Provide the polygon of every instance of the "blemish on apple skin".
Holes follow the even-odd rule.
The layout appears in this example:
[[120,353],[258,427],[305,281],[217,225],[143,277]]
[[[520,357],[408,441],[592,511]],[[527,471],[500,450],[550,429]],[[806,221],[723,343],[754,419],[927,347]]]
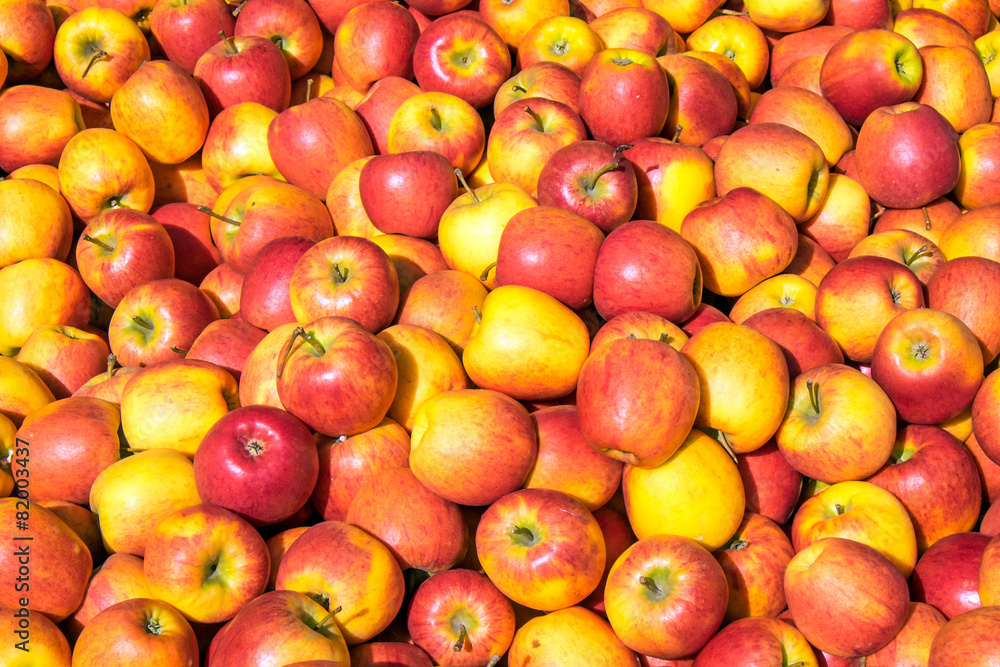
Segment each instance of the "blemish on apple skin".
[[541,646],[540,642],[536,639],[532,641],[532,648],[538,648]]

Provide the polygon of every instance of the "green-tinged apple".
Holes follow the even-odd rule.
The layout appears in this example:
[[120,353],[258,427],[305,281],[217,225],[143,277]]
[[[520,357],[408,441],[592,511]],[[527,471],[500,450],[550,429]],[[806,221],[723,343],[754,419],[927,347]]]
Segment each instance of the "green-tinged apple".
[[983,606],[978,591],[980,579],[980,567],[985,557],[985,551],[990,542],[990,536],[975,532],[953,534],[943,538],[933,545],[920,557],[910,582],[912,599],[933,605],[949,620],[967,611]]
[[[858,657],[869,654],[888,644],[903,626],[909,611],[909,593],[905,578],[891,562],[872,547],[849,539],[832,537],[819,540],[797,553],[788,566],[785,575],[785,590],[791,616],[798,630],[819,650],[845,657]],[[839,593],[835,596],[828,595],[832,586]]]
[[306,190],[320,199],[324,199],[334,178],[342,168],[357,159],[374,154],[374,149],[368,132],[360,117],[347,104],[325,95],[287,109],[279,114],[269,125],[267,136],[268,149],[275,166],[288,181]]
[[281,180],[285,180],[274,164],[267,146],[267,129],[277,115],[275,110],[257,102],[237,102],[221,110],[214,118],[208,130],[201,153],[201,162],[207,182],[217,191],[222,192],[244,177],[260,174]]
[[[769,47],[767,39],[761,29],[745,15],[732,15],[720,14],[700,23],[687,37],[685,50],[696,51],[712,51],[722,54],[734,62],[743,72],[751,90],[759,89],[767,75],[769,64]],[[679,28],[677,24],[668,17],[671,24],[678,32],[688,32]],[[659,4],[665,0],[656,0]],[[711,0],[711,4],[716,4],[715,0]],[[710,4],[702,2],[698,4]]]
[[368,91],[374,83],[388,76],[398,77],[409,80],[413,78],[415,64],[414,49],[421,35],[421,31],[414,17],[401,5],[393,3],[385,4],[363,3],[355,6],[344,15],[334,34],[334,48],[342,75],[350,86],[361,93]]
[[374,428],[346,439],[323,437],[317,438],[319,469],[318,477],[310,498],[311,503],[326,521],[344,521],[351,502],[364,483],[376,473],[384,469],[409,467],[410,434],[397,423],[387,418]]
[[922,424],[934,424],[957,416],[972,403],[983,380],[983,357],[979,343],[972,331],[958,318],[944,311],[921,308],[902,312],[888,322],[876,342],[871,363],[872,378],[886,391],[904,421]]
[[784,573],[795,552],[790,540],[778,524],[763,515],[747,512],[733,536],[729,541],[713,554],[724,571],[728,586],[728,602],[725,612],[725,622],[732,622],[749,617],[774,617],[786,608],[786,603],[783,582]]
[[511,603],[488,578],[477,572],[466,569],[453,569],[433,577],[419,587],[407,611],[407,630],[415,645],[426,651],[437,664],[450,667],[473,667],[496,662],[507,652],[515,633],[515,615]]
[[[615,146],[634,142],[638,139],[658,135],[666,122],[670,101],[670,88],[664,71],[652,55],[633,49],[607,49],[594,56],[582,74],[579,97],[580,114],[594,139]],[[629,113],[622,113],[623,108],[627,108]]]
[[504,83],[496,93],[493,107],[494,117],[499,115],[503,109],[522,98],[531,97],[541,97],[560,101],[579,113],[579,91],[581,79],[579,75],[565,66],[554,62],[543,61],[532,64],[522,69]]
[[568,105],[544,98],[524,98],[504,109],[495,120],[490,132],[486,153],[491,175],[496,181],[511,183],[530,193],[535,193],[538,188],[541,171],[553,154],[565,147],[587,139],[587,130],[579,116]]
[[620,226],[608,234],[598,253],[594,279],[594,305],[603,318],[610,319],[625,312],[640,310],[659,315],[675,323],[681,322],[690,317],[701,303],[702,289],[702,269],[695,250],[679,233],[664,225],[648,220],[634,220]]
[[794,381],[786,413],[776,434],[777,445],[794,468],[804,475],[830,483],[865,479],[880,469],[890,456],[896,432],[896,412],[891,400],[873,380],[853,368],[840,364],[825,364],[803,372]]
[[[894,106],[887,105],[871,112],[862,126],[856,142],[856,159],[859,181],[874,201],[888,208],[918,208],[951,191],[958,181],[961,166],[958,135],[944,116],[933,107],[915,102],[905,102]],[[900,145],[905,145],[907,150],[899,150]],[[857,82],[851,82],[852,87],[857,88]]]
[[325,667],[347,667],[351,664],[347,645],[334,618],[336,609],[328,610],[304,594],[287,590],[267,592],[247,604],[227,626],[213,653],[212,667],[237,667],[243,665],[288,665],[311,660],[322,660]]
[[81,276],[95,295],[112,308],[116,308],[128,292],[144,283],[155,280],[175,278],[175,251],[170,236],[162,225],[149,214],[126,208],[107,209],[85,227],[76,246],[75,260]]
[[676,140],[683,144],[699,146],[716,137],[731,134],[737,117],[738,105],[735,91],[725,76],[710,64],[684,54],[661,55],[657,60],[666,73],[670,90],[668,115],[663,130],[663,136],[673,137],[678,126],[683,128]]
[[398,376],[397,390],[387,416],[402,426],[409,432],[417,429],[418,417],[425,403],[445,392],[466,389],[468,383],[462,361],[445,339],[435,332],[417,325],[399,324],[382,330],[376,335],[388,345],[396,361]]
[[884,29],[868,29],[851,32],[840,39],[828,50],[820,74],[820,83],[823,95],[849,124],[860,127],[874,110],[907,102],[913,98],[923,79],[924,70],[921,56],[916,46],[904,35]]
[[840,345],[846,358],[861,363],[870,363],[878,338],[889,321],[901,312],[924,306],[923,286],[910,268],[902,264],[883,257],[863,256],[842,261],[829,271],[818,285],[816,301],[816,321]]
[[[29,577],[29,587],[19,592],[14,584],[0,593],[0,603],[5,609],[14,610],[26,607],[42,614],[57,623],[69,616],[81,604],[93,565],[91,553],[77,534],[51,511],[32,502],[29,519],[18,519],[18,513],[22,511],[27,501],[14,497],[0,499],[0,516],[4,521],[0,535],[10,546],[0,557],[0,571],[8,581],[15,583],[18,576]],[[19,568],[30,569],[29,575],[19,574]],[[11,455],[22,456],[16,450],[12,450]],[[58,576],[44,575],[58,572]],[[18,484],[19,489],[28,487]]]
[[899,431],[889,461],[874,475],[866,480],[893,493],[907,509],[914,527],[919,552],[923,553],[939,540],[949,535],[971,530],[978,520],[982,499],[982,492],[974,460],[958,439],[937,426],[907,425]]
[[175,278],[148,281],[130,290],[116,307],[109,326],[109,344],[120,364],[127,366],[143,366],[166,360],[176,360],[184,357],[192,344],[207,324],[219,318],[219,311],[210,297],[193,285]]
[[267,38],[254,35],[226,36],[223,32],[223,39],[217,41],[200,56],[193,69],[194,78],[201,88],[212,117],[217,116],[222,110],[243,102],[256,102],[278,113],[289,107],[291,91],[291,79],[287,63],[279,48]]
[[238,36],[249,35],[257,35],[267,39],[279,47],[289,67],[291,80],[296,80],[308,73],[317,63],[323,51],[324,36],[318,18],[308,2],[304,0],[272,0],[264,3],[256,2],[252,5],[242,7],[237,17],[234,34]]
[[33,258],[24,260],[0,269],[0,292],[4,297],[0,304],[0,355],[13,357],[35,329],[45,325],[65,325],[80,329],[87,327],[92,309],[90,292],[79,273],[67,264],[53,258]]
[[64,91],[32,85],[10,87],[0,94],[0,169],[9,172],[30,164],[56,164],[64,146],[72,136],[85,128],[79,103]]
[[19,350],[16,358],[37,374],[57,398],[62,399],[72,395],[87,382],[105,369],[110,349],[102,337],[91,331],[68,326],[54,325],[43,325],[36,328],[29,336]]
[[278,567],[275,590],[292,590],[304,594],[332,611],[338,609],[333,619],[348,645],[353,646],[370,640],[386,628],[401,607],[404,593],[404,578],[399,566],[389,549],[378,540],[359,528],[339,521],[324,521],[307,529],[289,547]]
[[486,134],[482,119],[473,107],[463,99],[449,93],[428,91],[419,93],[408,98],[399,105],[389,124],[387,146],[390,153],[429,150],[438,152],[446,157],[454,168],[468,175],[477,166],[486,149]]
[[748,327],[731,323],[721,322],[708,325],[692,335],[681,351],[695,369],[702,390],[695,426],[713,430],[725,448],[732,453],[746,453],[762,447],[775,433],[784,415],[789,395],[789,373],[781,348],[766,336]]
[[289,284],[291,307],[298,322],[305,323],[322,318],[336,316],[350,318],[372,333],[378,332],[391,323],[397,311],[399,300],[399,281],[395,268],[385,251],[368,239],[346,236],[338,236],[322,240],[304,253],[296,263]]
[[[126,136],[113,130],[101,128],[80,131],[66,145],[60,157],[58,168],[58,178],[60,190],[75,215],[87,224],[105,210],[122,207],[148,212],[152,206],[154,191],[153,175],[146,158],[136,144]],[[107,155],[115,155],[117,160],[110,166],[107,160]]]
[[[355,435],[378,425],[387,413],[396,391],[398,376],[396,364],[389,346],[355,321],[342,316],[322,317],[304,326],[296,327],[288,339],[278,361],[277,382],[278,397],[285,408],[314,430],[329,436]],[[318,390],[330,400],[318,403],[314,400]]]
[[[416,478],[430,490],[447,500],[466,506],[486,506],[522,486],[535,461],[537,450],[537,435],[527,410],[516,401],[499,392],[482,389],[456,389],[436,394],[421,405],[414,418],[411,439],[409,466]],[[474,423],[467,420],[467,415],[475,413],[483,417]]]
[[671,458],[653,469],[626,465],[623,472],[622,489],[630,524],[639,539],[664,534],[688,536],[712,552],[729,541],[737,530],[744,514],[745,502],[742,482],[736,465],[720,444],[699,430],[694,428]]
[[465,272],[453,270],[446,270],[427,274],[414,282],[405,300],[401,303],[397,319],[399,323],[421,326],[440,334],[460,356],[471,339],[473,330],[478,325],[474,313],[481,312],[488,291],[478,279]]
[[463,352],[463,365],[471,380],[479,387],[503,392],[518,400],[543,400],[560,398],[570,393],[577,385],[577,379],[589,352],[590,334],[582,319],[554,297],[535,289],[518,285],[507,285],[497,288],[485,298],[477,324]]
[[334,236],[334,229],[328,210],[321,200],[303,188],[271,178],[248,186],[236,195],[222,212],[204,207],[198,208],[212,217],[212,236],[223,260],[240,276],[247,271],[261,249],[271,241],[281,237],[298,236],[318,242]]
[[[695,422],[701,390],[694,367],[675,349],[663,341],[622,338],[595,348],[580,371],[576,401],[579,411],[579,426],[584,439],[591,448],[612,458],[643,467],[655,467],[664,463],[681,447]],[[651,389],[666,380],[674,389],[665,395]]]
[[500,34],[483,19],[481,14],[461,13],[438,17],[421,32],[412,53],[412,66],[414,78],[423,91],[445,93],[458,97],[477,109],[491,105],[500,87],[510,77],[512,69],[511,54]]
[[144,572],[153,596],[173,606],[189,620],[200,623],[216,623],[231,620],[247,603],[264,593],[270,570],[270,559],[264,540],[251,525],[229,510],[210,504],[201,504],[180,509],[165,517],[149,537],[144,562]]
[[385,469],[377,472],[364,482],[349,506],[345,522],[355,525],[385,543],[402,569],[415,568],[434,573],[450,569],[462,560],[467,548],[468,530],[458,505],[439,496],[422,484],[407,467]]
[[238,386],[232,375],[224,369],[209,362],[190,359],[176,359],[151,364],[131,377],[124,387],[121,402],[122,428],[132,450],[141,451],[163,448],[171,448],[193,457],[206,433],[222,416],[239,407]]
[[859,481],[850,481],[834,484],[804,502],[796,512],[790,531],[791,539],[797,553],[814,542],[829,537],[838,537],[858,541],[875,549],[889,559],[907,579],[917,561],[917,544],[913,524],[903,503],[890,492],[872,483]]
[[728,317],[735,323],[742,324],[750,317],[762,311],[777,308],[796,309],[810,320],[815,321],[815,300],[816,286],[806,279],[794,274],[780,274],[766,279],[748,290],[735,302]]
[[[605,603],[608,620],[618,636],[634,651],[662,659],[676,659],[696,654],[718,630],[725,614],[729,594],[724,571],[707,549],[690,538],[676,535],[657,535],[642,539],[631,546],[617,559],[608,576],[605,592]],[[689,604],[696,599],[697,605]]]
[[823,150],[812,138],[790,126],[775,122],[760,122],[738,129],[723,143],[715,163],[715,177],[717,193],[722,196],[735,189],[743,187],[753,188],[774,200],[797,222],[803,222],[817,212],[826,194],[829,180],[829,167]]
[[218,33],[222,31],[225,36],[232,37],[235,26],[235,18],[224,0],[170,0],[162,3],[157,1],[149,15],[150,31],[167,58],[181,67],[186,73],[193,74],[198,58],[219,41]]
[[302,422],[289,413],[271,406],[252,405],[233,410],[218,420],[205,434],[194,456],[195,480],[201,499],[236,513],[255,526],[273,525],[290,517],[305,505],[314,489],[319,473],[319,456],[311,432]]
[[58,27],[53,48],[53,60],[59,76],[66,86],[87,99],[100,103],[110,102],[114,94],[151,56],[150,48],[142,31],[130,18],[116,9],[92,6],[73,13]]
[[810,667],[818,664],[813,649],[803,635],[791,624],[777,618],[757,617],[742,619],[719,631],[697,655],[692,667],[704,667],[723,664],[777,664]]
[[703,277],[705,289],[724,296],[740,296],[763,280],[781,273],[788,267],[795,255],[798,245],[798,235],[793,218],[779,203],[751,186],[742,186],[729,190],[722,196],[699,203],[685,216],[679,230],[681,237],[695,250]]
[[546,489],[524,489],[506,495],[491,505],[482,516],[476,533],[475,544],[484,571],[506,597],[527,607],[544,611],[553,611],[572,606],[587,597],[599,583],[605,568],[605,546],[601,529],[591,513],[579,502],[563,492]]
[[[601,51],[612,46],[608,45],[592,24],[573,16],[555,16],[540,20],[525,34],[518,49],[517,58],[518,69],[522,70],[540,62],[554,62],[565,66],[580,75],[592,58]],[[667,35],[673,38],[673,32],[668,26],[663,37],[664,43]],[[635,48],[625,44],[615,44],[614,47],[622,47]],[[648,13],[661,20],[656,14]]]
[[[443,213],[458,195],[458,186],[451,163],[442,154],[432,151],[408,151],[399,153],[379,155],[366,162],[360,172],[358,186],[363,207],[373,225],[384,234],[402,234],[422,238],[433,238],[437,236],[439,222]],[[406,211],[408,215],[400,215],[400,211]]]
[[191,624],[174,607],[160,599],[143,597],[121,601],[105,609],[91,619],[78,638],[73,651],[73,664],[82,667],[97,667],[110,664],[133,664],[138,655],[145,664],[178,665],[193,665],[199,662],[198,642]]
[[[59,195],[58,189],[36,180],[28,178],[9,178],[0,182],[0,269],[23,260],[46,257],[65,261],[68,257],[74,230],[70,209],[63,197]],[[24,224],[28,220],[32,220],[32,224]]]

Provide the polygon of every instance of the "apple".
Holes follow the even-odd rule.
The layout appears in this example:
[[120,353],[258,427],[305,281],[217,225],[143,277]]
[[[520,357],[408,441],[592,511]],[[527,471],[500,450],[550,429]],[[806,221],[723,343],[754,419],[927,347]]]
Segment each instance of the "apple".
[[407,612],[407,629],[415,645],[423,649],[437,664],[455,667],[472,667],[498,661],[507,651],[515,633],[515,615],[511,603],[488,578],[481,574],[467,569],[453,569],[439,574],[426,581],[417,589]]
[[615,317],[603,324],[595,335],[591,343],[592,352],[603,345],[621,338],[640,338],[664,342],[679,351],[688,338],[687,334],[676,325],[657,315],[640,311],[632,311]]
[[716,197],[716,189],[713,160],[701,147],[687,146],[659,137],[647,137],[635,141],[633,146],[624,151],[624,156],[633,164],[637,183],[637,202],[634,218],[653,220],[679,233],[684,217],[699,204]]
[[674,136],[676,127],[683,127],[676,139],[679,143],[699,146],[716,137],[730,134],[733,130],[737,115],[738,106],[735,90],[723,74],[710,64],[685,54],[669,54],[656,58],[666,73],[671,92],[668,113],[664,129],[665,136]]
[[234,34],[238,36],[253,35],[264,37],[279,47],[288,65],[291,79],[295,80],[309,72],[318,61],[322,52],[324,39],[319,20],[309,4],[304,0],[255,0],[255,2],[241,7],[236,22]]
[[346,522],[360,528],[385,544],[393,554],[401,569],[416,568],[435,573],[450,569],[462,560],[467,546],[467,529],[458,505],[439,496],[422,484],[407,467],[384,469],[373,474],[360,488],[351,502],[347,513]]
[[636,6],[630,3],[620,3],[618,7],[605,11],[588,22],[590,26],[600,37],[606,48],[630,48],[643,51],[655,57],[677,52],[676,34],[667,19],[654,11],[640,5]]
[[361,2],[345,13],[334,33],[333,46],[341,72],[348,84],[355,90],[364,94],[379,80],[391,76],[409,80],[413,78],[415,61],[414,50],[421,36],[421,31],[415,19],[403,6],[392,3],[386,5]]
[[432,667],[433,664],[425,651],[411,644],[401,642],[381,641],[373,641],[351,647],[350,652],[351,666],[356,667],[376,667],[387,664],[397,664],[401,667]]
[[198,287],[210,300],[217,308],[220,318],[227,319],[235,317],[240,304],[243,276],[232,269],[229,264],[224,262],[208,273]]
[[744,5],[748,13],[748,18],[762,29],[785,33],[807,29],[819,23],[827,14],[831,3],[830,0],[814,0],[810,2],[771,2],[764,0],[745,0]]
[[[210,125],[201,153],[201,163],[207,183],[220,193],[250,174],[255,174],[272,177],[279,180],[285,180],[274,164],[267,146],[267,129],[278,113],[273,109],[260,103],[247,101],[234,103],[219,111]],[[216,208],[218,213],[224,213],[227,206],[219,206],[214,198],[209,208]]]
[[747,121],[751,124],[773,122],[782,123],[799,130],[814,140],[822,149],[829,166],[833,167],[847,151],[853,147],[854,139],[848,126],[829,102],[824,98],[809,90],[788,86],[779,86],[764,93],[754,106],[753,111]]
[[761,310],[743,320],[742,324],[763,333],[777,343],[782,350],[789,370],[789,378],[793,379],[803,372],[817,366],[829,363],[844,363],[844,357],[834,340],[808,316],[795,308],[781,307]]
[[0,139],[0,167],[8,173],[30,164],[56,164],[66,142],[74,135],[85,128],[79,103],[63,91],[32,85],[11,86],[0,94],[0,126],[3,130],[3,135]]
[[[518,48],[517,57],[518,69],[522,70],[538,62],[557,62],[580,74],[595,55],[606,48],[632,46],[625,44],[608,45],[592,24],[576,16],[552,16],[540,20],[525,33]],[[673,38],[673,31],[669,28],[666,33]],[[662,21],[660,17],[649,11],[649,14]]]
[[978,256],[1000,262],[1000,236],[997,215],[1000,211],[1000,205],[988,205],[967,211],[953,221],[943,233],[939,241],[939,246],[947,259],[970,256]]
[[163,3],[157,2],[149,14],[150,31],[168,59],[177,64],[189,74],[193,73],[196,64],[201,55],[218,42],[218,34],[221,30],[228,38],[234,34],[235,20],[225,0],[169,0]]
[[7,84],[15,84],[27,82],[42,73],[51,62],[53,55],[53,43],[56,33],[56,26],[52,13],[44,0],[25,0],[18,2],[11,2],[0,26],[0,51],[4,52],[2,69],[4,76],[0,78],[0,87],[5,79]]
[[906,3],[911,6],[895,13],[892,30],[906,36],[919,48],[930,45],[955,46],[965,46],[975,51],[975,39],[963,25],[947,14],[941,11],[938,3],[911,2]]
[[243,102],[256,102],[278,113],[289,107],[291,91],[291,79],[287,63],[279,48],[267,38],[254,35],[228,36],[223,31],[223,38],[205,51],[198,59],[193,70],[193,75],[201,88],[212,118],[216,117],[222,110]]
[[573,606],[530,619],[516,631],[508,656],[508,664],[512,667],[553,667],[567,663],[592,665],[596,667],[630,667],[638,664],[638,656],[622,642],[607,621],[593,612],[578,606]]
[[204,501],[231,510],[255,526],[273,525],[287,519],[306,504],[318,478],[319,460],[316,446],[307,427],[291,414],[271,406],[254,405],[236,409],[217,421],[204,436],[194,456],[194,473],[199,495]]
[[499,88],[511,76],[511,55],[503,39],[480,11],[480,16],[466,12],[438,17],[420,33],[413,50],[412,65],[414,78],[422,91],[445,93],[458,97],[477,109],[488,106],[493,102]]
[[39,376],[56,398],[68,398],[93,377],[105,369],[110,350],[104,339],[91,331],[61,325],[42,325],[33,330],[19,350],[16,358]]
[[1000,374],[992,370],[977,392],[972,404],[972,427],[977,443],[988,458],[996,463],[1000,457],[1000,434],[997,429],[1000,422],[997,418],[997,401],[998,385],[1000,385]]
[[367,92],[354,108],[356,112],[361,118],[371,136],[375,153],[381,155],[388,153],[388,129],[393,115],[403,101],[423,91],[409,79],[397,76],[386,76],[373,83]]
[[626,465],[623,472],[622,485],[624,500],[630,524],[639,540],[662,534],[679,535],[694,539],[712,552],[728,542],[736,532],[744,515],[745,501],[740,475],[732,459],[719,443],[698,429],[693,429],[672,457],[662,464],[653,468]]
[[729,541],[713,554],[725,573],[728,585],[728,602],[725,614],[725,622],[735,622],[748,617],[774,617],[786,608],[783,579],[786,568],[795,553],[792,544],[779,525],[763,515],[747,512],[733,536]]
[[[6,295],[0,305],[0,355],[14,357],[37,327],[51,324],[70,326],[80,329],[87,327],[91,310],[91,294],[78,272],[66,264],[54,258],[30,258],[0,269],[0,293]],[[46,388],[44,393],[52,395]]]
[[533,609],[553,611],[571,606],[581,601],[595,589],[601,579],[605,565],[604,539],[599,526],[591,513],[579,502],[562,492],[546,489],[525,489],[505,495],[490,506],[480,519],[475,538],[476,548],[484,571],[502,593],[513,601]]
[[[374,226],[384,234],[404,234],[421,238],[432,238],[436,236],[441,215],[458,195],[458,187],[453,168],[447,158],[435,151],[409,151],[398,153],[379,155],[366,162],[361,169],[358,184],[362,206]],[[402,209],[409,211],[407,216],[399,215]]]
[[440,334],[460,356],[471,339],[473,330],[477,325],[474,308],[481,313],[487,290],[478,279],[462,271],[446,270],[430,273],[416,280],[400,306],[397,319],[399,323],[421,326]]
[[493,109],[494,117],[500,114],[504,108],[524,97],[542,97],[559,101],[570,107],[579,114],[579,101],[580,75],[561,64],[547,61],[542,61],[526,66],[501,85],[495,96]]
[[[774,44],[770,54],[769,67],[770,81],[773,87],[777,87],[779,81],[788,67],[797,60],[813,55],[821,56],[819,61],[839,39],[849,33],[860,28],[849,28],[845,26],[829,25],[818,25],[804,30],[785,34]],[[835,5],[843,0],[831,0]]]
[[[0,244],[0,269],[25,259],[47,257],[65,261],[68,257],[74,233],[74,226],[70,210],[64,198],[59,196],[58,183],[51,185],[29,178],[11,177],[0,183],[0,233],[5,238]],[[23,220],[34,218],[34,224],[26,225]]]
[[413,237],[406,234],[380,234],[369,238],[370,240],[384,250],[388,255],[396,270],[400,288],[400,308],[405,301],[413,284],[422,277],[435,272],[448,270],[448,266],[438,245],[428,240]]
[[712,638],[698,654],[693,664],[699,667],[716,664],[732,664],[742,661],[760,661],[760,665],[780,662],[794,665],[816,664],[816,658],[812,648],[801,633],[791,624],[780,619],[763,617],[741,619],[724,628]]
[[[924,63],[924,79],[912,101],[930,106],[938,110],[959,135],[977,124],[989,122],[993,104],[990,83],[986,70],[977,53],[965,46],[928,45],[919,49]],[[958,94],[952,83],[959,76],[963,81],[962,93]]]
[[631,143],[640,138],[658,135],[666,122],[670,99],[670,90],[665,73],[653,56],[634,49],[607,49],[596,54],[581,75],[579,99],[580,115],[594,139],[615,146]]
[[399,105],[389,124],[387,143],[388,153],[429,150],[439,152],[449,160],[453,168],[461,170],[463,174],[470,174],[479,162],[486,148],[486,133],[482,119],[473,106],[458,96],[445,92],[426,91],[416,94],[406,99]]
[[289,236],[274,239],[262,247],[245,273],[240,294],[240,312],[244,321],[267,331],[271,331],[284,324],[296,321],[290,298],[290,282],[297,260],[315,245],[315,240],[299,236]]
[[151,211],[152,217],[161,224],[169,237],[174,250],[175,259],[174,276],[193,284],[199,284],[211,270],[221,262],[221,257],[211,238],[210,217],[197,209],[197,205],[185,202],[176,202],[163,205]]
[[5,439],[9,445],[13,440],[14,434],[27,415],[37,409],[54,401],[54,396],[42,380],[27,366],[8,356],[0,355],[0,377],[3,381],[3,390],[0,394],[0,413],[5,417],[0,423],[3,427]]
[[749,453],[737,455],[737,465],[745,492],[745,503],[746,511],[762,515],[780,525],[787,523],[796,507],[803,484],[802,476],[790,465],[773,439],[761,448]]
[[980,565],[991,536],[971,532],[953,534],[942,538],[924,552],[918,561],[910,581],[910,588],[913,600],[930,604],[939,610],[946,618],[951,619],[963,613],[982,606],[978,590]]
[[91,619],[78,638],[73,651],[73,662],[79,665],[89,667],[118,663],[126,663],[141,655],[143,660],[155,661],[165,665],[196,664],[199,654],[196,635],[191,625],[179,611],[165,601],[145,597],[121,601],[105,609]]
[[886,257],[902,263],[911,268],[925,287],[930,278],[946,260],[940,249],[934,244],[917,232],[905,229],[893,229],[875,233],[862,239],[851,251],[848,257],[854,257],[864,255],[874,255]]
[[[695,654],[706,644],[722,623],[729,595],[724,572],[719,564],[704,547],[688,537],[673,535],[657,535],[640,540],[628,548],[617,560],[609,573],[605,593],[605,602],[608,619],[615,632],[627,646],[635,651],[663,659],[675,659]],[[697,608],[690,606],[689,600],[699,600]]]
[[988,665],[987,659],[998,650],[996,636],[994,629],[996,624],[1000,619],[1000,609],[992,606],[973,610],[949,620],[935,635],[929,653],[929,664],[939,665],[946,667],[962,665],[976,667]]

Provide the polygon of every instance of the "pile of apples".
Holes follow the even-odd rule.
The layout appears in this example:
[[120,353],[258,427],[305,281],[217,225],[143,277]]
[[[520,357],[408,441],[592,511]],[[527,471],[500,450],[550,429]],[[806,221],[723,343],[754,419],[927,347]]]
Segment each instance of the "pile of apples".
[[15,666],[538,666],[969,667],[1000,665],[1000,148],[1000,0],[246,0],[0,0],[0,599],[0,664]]

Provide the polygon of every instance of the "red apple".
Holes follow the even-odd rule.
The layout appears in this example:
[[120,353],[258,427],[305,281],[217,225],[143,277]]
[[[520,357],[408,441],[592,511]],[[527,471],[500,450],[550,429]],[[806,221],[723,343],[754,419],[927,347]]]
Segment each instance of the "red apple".
[[965,612],[982,606],[978,590],[979,567],[991,537],[980,533],[962,532],[943,537],[930,547],[919,559],[911,577],[910,586],[913,600],[930,604],[939,610],[946,618],[951,619]]
[[364,94],[378,81],[387,77],[413,78],[415,60],[413,56],[421,31],[415,19],[402,5],[392,4],[365,3],[359,3],[344,14],[334,34],[333,45],[341,75],[353,89]]
[[640,138],[658,135],[665,125],[671,96],[665,73],[653,56],[633,49],[608,49],[597,54],[586,67],[581,78],[579,103],[580,114],[594,139],[616,146],[632,142]]
[[316,244],[315,240],[297,236],[287,236],[272,240],[262,247],[245,273],[241,290],[239,311],[244,321],[269,332],[284,324],[297,321],[292,309],[290,293],[290,283],[295,266],[302,255]]
[[165,2],[157,2],[149,15],[150,30],[166,56],[190,74],[194,72],[195,66],[200,57],[210,48],[218,43],[220,30],[227,37],[232,37],[235,26],[235,19],[230,11],[228,4],[223,0],[169,0]]
[[227,37],[212,46],[200,56],[193,69],[193,74],[202,89],[212,118],[224,109],[242,102],[256,102],[279,113],[289,106],[291,91],[291,79],[286,61],[279,48],[268,39],[254,35]]
[[[458,195],[458,186],[451,163],[441,154],[433,151],[409,151],[376,156],[363,165],[359,178],[359,190],[364,211],[378,230],[386,234],[402,234],[422,238],[434,238],[437,234],[438,224],[443,213]],[[408,214],[399,215],[404,209]]]
[[175,258],[174,277],[184,280],[193,284],[200,284],[207,274],[222,261],[221,257],[211,238],[210,217],[198,210],[196,203],[176,202],[163,205],[151,211],[151,215],[162,225],[170,238]]
[[798,501],[803,482],[802,475],[791,466],[773,439],[762,447],[752,452],[737,455],[737,465],[743,484],[746,497],[746,511],[763,515],[781,525],[786,524],[791,517]]

